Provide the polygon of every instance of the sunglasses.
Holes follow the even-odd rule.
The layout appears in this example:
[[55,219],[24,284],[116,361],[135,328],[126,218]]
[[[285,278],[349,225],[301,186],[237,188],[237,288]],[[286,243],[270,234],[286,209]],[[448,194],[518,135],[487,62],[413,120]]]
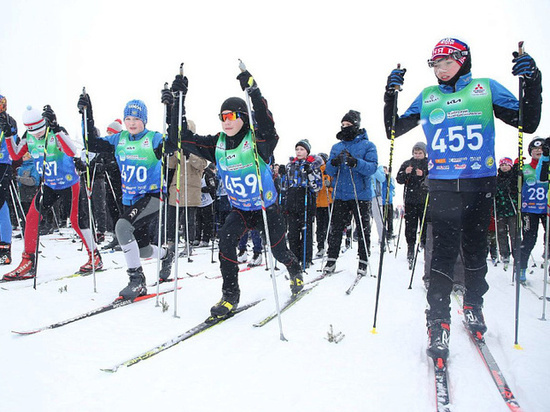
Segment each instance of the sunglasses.
[[227,120],[235,121],[237,118],[242,118],[243,114],[244,113],[233,111],[231,112],[225,113],[221,113],[218,115],[219,119],[223,122]]
[[468,56],[469,52],[468,50],[463,50],[465,51],[455,51],[451,53],[446,57],[441,58],[436,60],[430,59],[428,61],[428,65],[430,68],[434,68],[438,62],[444,59],[448,59],[451,58],[458,61],[459,60],[464,57]]

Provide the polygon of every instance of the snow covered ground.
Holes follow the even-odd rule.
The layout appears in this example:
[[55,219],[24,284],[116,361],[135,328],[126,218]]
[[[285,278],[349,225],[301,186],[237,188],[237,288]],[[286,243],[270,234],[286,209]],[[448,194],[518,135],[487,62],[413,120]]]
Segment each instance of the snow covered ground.
[[[170,307],[165,312],[151,299],[55,329],[28,336],[17,336],[10,331],[39,327],[74,316],[112,301],[127,281],[124,265],[122,252],[103,254],[105,266],[112,269],[97,274],[97,294],[93,290],[93,277],[82,277],[40,284],[35,291],[30,281],[0,284],[0,411],[112,411],[116,410],[239,411],[435,411],[433,373],[425,353],[425,292],[420,279],[424,261],[419,260],[412,290],[407,289],[410,277],[403,249],[397,256],[385,255],[376,333],[372,333],[377,278],[365,277],[350,296],[344,293],[354,279],[357,267],[356,248],[341,255],[336,268],[344,270],[325,280],[281,317],[287,343],[280,340],[277,320],[259,329],[251,326],[275,309],[272,282],[264,266],[240,273],[241,304],[265,297],[261,303],[222,324],[138,364],[112,374],[100,371],[141,353],[189,329],[205,319],[211,306],[220,298],[221,279],[206,279],[219,273],[218,261],[211,263],[210,249],[198,249],[191,264],[184,258],[179,259],[180,274],[205,272],[200,276],[179,281],[177,317],[174,317],[174,294],[165,295],[164,300]],[[542,300],[522,287],[519,340],[523,350],[514,349],[515,286],[511,285],[511,273],[500,266],[489,268],[488,280],[491,286],[486,296],[485,316],[489,329],[485,338],[517,399],[525,411],[550,411],[550,393],[547,389],[550,376],[550,323],[541,320]],[[462,325],[457,302],[453,300],[453,323],[451,331],[450,381],[453,411],[504,411],[508,410]],[[72,273],[87,259],[79,244],[59,239],[59,234],[41,237],[43,256],[39,263],[39,282]],[[281,302],[290,294],[284,270],[277,271],[277,283]],[[542,294],[542,269],[536,268],[529,281]],[[23,241],[14,239],[12,268],[18,265]],[[330,327],[346,336],[337,344],[326,340]],[[155,282],[156,262],[143,266],[149,283]],[[378,272],[379,250],[374,247],[371,262],[372,272]],[[539,241],[533,254],[540,264],[543,244]],[[318,275],[319,259],[306,277],[306,281]]]

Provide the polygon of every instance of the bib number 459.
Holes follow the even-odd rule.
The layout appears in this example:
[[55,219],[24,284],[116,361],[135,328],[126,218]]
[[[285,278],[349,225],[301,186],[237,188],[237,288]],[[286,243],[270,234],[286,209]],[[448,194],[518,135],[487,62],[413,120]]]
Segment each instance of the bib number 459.
[[454,152],[460,152],[466,147],[472,151],[479,150],[483,145],[483,136],[480,130],[482,129],[482,125],[476,124],[474,125],[448,127],[447,140],[442,133],[444,129],[440,128],[436,131],[435,135],[432,141],[431,147],[434,152],[438,151],[442,153],[446,152],[448,149]]

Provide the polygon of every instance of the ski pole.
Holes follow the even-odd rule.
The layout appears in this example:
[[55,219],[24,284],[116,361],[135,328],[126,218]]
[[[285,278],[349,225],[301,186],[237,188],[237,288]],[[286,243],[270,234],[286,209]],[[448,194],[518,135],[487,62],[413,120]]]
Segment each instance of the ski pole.
[[[391,128],[390,141],[390,148],[387,181],[388,189],[391,184],[391,179],[393,158],[395,135],[395,129],[397,114],[397,109],[398,93],[402,90],[400,85],[394,85],[394,97]],[[379,264],[375,305],[374,319],[372,333],[376,334],[376,326],[378,310],[380,290],[381,284],[384,254],[385,250],[384,246],[384,242],[381,242],[381,246]],[[383,236],[384,241],[386,234],[386,225],[384,221]],[[388,190],[386,195],[387,199],[387,204],[389,204],[389,195],[390,191]],[[398,62],[397,69],[402,68]]]
[[[523,103],[524,79],[519,76],[519,87],[518,100],[519,104],[518,113],[518,182],[517,180],[518,201],[516,237],[517,258],[515,260],[515,277],[516,287],[515,318],[515,326],[514,347],[517,349],[522,349],[518,342],[519,330],[519,315],[520,293],[520,282],[518,280],[521,268],[521,253],[520,249],[522,240],[522,221],[521,214],[523,174]],[[520,41],[518,44],[518,50],[520,56],[524,53],[523,46],[524,42]]]
[[[38,218],[38,222],[40,222],[43,210],[44,185],[45,179],[45,167],[47,156],[47,147],[49,131],[49,126],[47,126],[44,137],[43,160],[41,174],[40,188],[39,193]],[[37,226],[37,236],[35,252],[34,263],[34,270],[35,274],[33,283],[33,287],[36,291],[37,284],[36,279],[37,275],[39,250],[40,241],[40,231]],[[33,200],[33,203],[36,199],[36,196]]]
[[[254,127],[252,120],[252,111],[248,87],[245,91],[246,102],[250,126],[250,130],[252,137],[254,156],[254,161],[258,183],[258,189],[260,193],[260,200],[266,240],[266,246],[268,250],[269,262],[271,269],[271,275],[277,314],[280,336],[280,340],[287,341],[284,335],[282,326],[281,315],[276,279],[274,271],[274,260],[271,248],[271,243],[264,197],[263,186],[260,170],[259,156],[258,151]],[[239,67],[242,73],[246,71],[246,65],[239,59],[240,62]],[[249,84],[250,87],[253,84]]]
[[412,270],[410,282],[408,289],[412,289],[412,284],[415,271],[415,269],[417,258],[422,240],[421,241],[425,226],[425,219],[426,217],[429,200],[429,192],[426,196],[425,204],[423,214],[419,236],[419,241],[416,247],[416,249],[412,267]]
[[307,177],[306,179],[305,193],[304,200],[304,216],[303,239],[303,262],[302,271],[305,272],[306,267],[307,245],[307,227],[308,221],[307,223],[308,215],[308,196]]
[[[175,232],[175,261],[174,265],[175,269],[174,280],[174,312],[173,316],[177,318],[177,299],[178,269],[178,260],[179,252],[178,254],[179,232],[179,211],[180,205],[181,163],[182,148],[181,147],[181,135],[183,123],[183,92],[179,90],[178,103],[178,145],[176,155],[177,162],[176,171],[176,209]],[[180,75],[183,76],[183,63],[180,64]]]
[[[84,138],[85,147],[86,163],[86,191],[88,203],[89,222],[89,226],[91,233],[91,244],[89,245],[91,257],[93,281],[94,293],[97,293],[96,281],[95,264],[95,242],[93,230],[91,196],[91,192],[90,165],[88,145],[88,134],[89,132],[87,122],[87,107],[84,105],[82,114],[83,116]],[[83,95],[86,95],[85,87],[83,87]]]
[[399,244],[401,233],[402,224],[404,215],[404,211],[402,214],[400,210],[400,222],[398,228],[398,232],[396,246],[395,258],[397,258],[397,254],[399,249]]
[[[325,236],[324,244],[328,245],[328,240],[331,230],[332,219],[334,210],[334,204],[335,202],[334,197],[331,197],[332,201],[332,208],[331,206],[329,210],[330,210],[328,223],[327,232]],[[338,168],[335,184],[332,192],[336,197],[336,191],[338,184],[340,172],[340,168]],[[324,268],[325,263],[328,257],[328,249],[323,255],[323,257],[321,263],[321,267]],[[338,248],[340,248],[340,245],[338,245]]]
[[550,203],[547,198],[547,210],[545,226],[545,235],[544,260],[543,283],[543,289],[542,302],[543,300],[542,314],[540,320],[546,321],[545,315],[546,311],[547,291],[548,267],[548,255],[549,251],[550,231]]
[[500,249],[499,234],[498,229],[498,225],[497,221],[498,221],[497,215],[496,202],[496,195],[493,199],[493,216],[495,224],[495,229],[497,252],[497,259],[501,256]]
[[[359,225],[356,224],[361,232],[365,254],[366,264],[369,265],[368,250],[365,229],[363,221],[363,216],[361,212],[360,205],[358,198],[356,186],[351,168],[352,167],[348,167],[353,188],[357,211],[357,216],[356,220],[359,220]],[[352,233],[352,239],[351,243],[353,243],[353,230]],[[362,262],[360,258],[360,263]],[[364,222],[367,223],[369,222]],[[382,247],[383,249],[383,244]]]
[[[161,258],[162,232],[162,229],[166,222],[163,224],[163,211],[165,207],[164,202],[165,204],[164,194],[165,182],[164,169],[166,158],[165,149],[166,131],[167,103],[164,104],[163,127],[163,139],[162,148],[161,165],[160,188],[159,200],[160,200],[158,217],[157,248],[157,286],[155,307],[159,307],[160,280]],[[163,89],[168,90],[168,84],[166,81]],[[177,260],[177,255],[175,255],[175,259]]]

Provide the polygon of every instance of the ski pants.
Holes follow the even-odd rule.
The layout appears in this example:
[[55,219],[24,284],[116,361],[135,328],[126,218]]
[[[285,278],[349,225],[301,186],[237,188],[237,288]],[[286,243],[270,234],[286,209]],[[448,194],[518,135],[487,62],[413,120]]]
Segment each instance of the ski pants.
[[[357,200],[335,200],[333,204],[334,209],[331,224],[328,241],[329,241],[328,256],[328,261],[336,261],[339,255],[344,228],[351,220],[351,216],[353,216],[357,225],[359,257],[360,261],[368,262],[367,251],[370,246],[370,236],[371,228],[370,224],[371,206],[371,201]],[[363,231],[361,230],[362,225]]]
[[3,162],[0,166],[0,213],[1,217],[0,222],[0,241],[4,243],[11,244],[12,238],[12,225],[10,217],[10,211],[8,199],[10,198],[10,188],[12,173],[11,165]]
[[41,199],[42,197],[42,217],[53,205],[59,198],[66,194],[70,194],[70,217],[71,225],[83,242],[88,252],[91,253],[92,237],[92,233],[88,226],[87,214],[79,215],[79,201],[80,183],[78,182],[71,187],[59,190],[55,190],[45,185],[42,186],[43,190],[43,197],[41,191],[38,191],[26,217],[25,238],[25,252],[28,254],[35,254],[38,234],[39,219],[41,218],[39,212]]
[[[288,230],[288,241],[290,249],[301,262],[305,261],[306,263],[312,261],[313,235],[313,226],[314,212],[308,206],[307,217],[303,210],[299,212],[289,212],[287,216]],[[305,257],[304,254],[304,241],[305,243]]]
[[513,216],[505,217],[499,217],[497,220],[498,242],[498,246],[500,250],[500,256],[504,259],[508,259],[512,253],[516,257],[515,239],[516,233],[517,220],[517,216]]
[[212,237],[213,231],[213,204],[211,204],[206,206],[197,208],[196,219],[196,235],[195,240],[209,242]]
[[[220,268],[223,279],[222,291],[225,296],[230,295],[239,296],[240,292],[238,281],[238,274],[239,270],[237,256],[236,246],[240,238],[250,230],[254,229],[264,232],[264,227],[263,218],[261,210],[251,211],[244,211],[239,209],[233,208],[227,217],[224,224],[219,231],[219,252]],[[286,240],[286,236],[283,218],[279,210],[279,206],[275,204],[270,206],[266,210],[271,250],[275,259],[283,264],[287,267],[289,274],[293,277],[301,273],[301,267],[297,258],[287,247]]]
[[523,236],[520,251],[520,268],[525,269],[527,268],[530,255],[536,243],[538,232],[539,221],[546,231],[546,214],[524,213],[522,215],[523,224],[522,227],[522,232]]
[[[253,246],[253,252],[256,253],[261,253],[262,251],[262,240],[260,235],[258,231],[256,230],[251,230],[250,232],[250,236],[252,240]],[[246,251],[247,249],[248,237],[248,233],[246,234],[240,238],[238,246],[239,251]]]
[[[197,207],[187,206],[187,228],[186,225],[186,212],[185,207],[179,207],[179,226],[183,228],[183,235],[187,242],[187,231],[189,237],[188,241],[191,243],[195,240],[196,224],[196,217]],[[168,242],[174,242],[176,238],[176,230],[179,234],[180,228],[176,229],[176,206],[169,205],[167,215],[167,232],[166,236]]]
[[464,192],[430,191],[430,211],[433,235],[433,248],[430,275],[430,283],[427,295],[429,310],[427,314],[427,320],[445,319],[450,321],[450,296],[453,287],[454,269],[461,245],[464,258],[464,279],[466,291],[464,297],[464,304],[483,305],[483,295],[488,291],[488,285],[485,279],[487,271],[487,237],[493,199],[493,195],[489,192]]
[[329,207],[316,207],[316,235],[317,249],[320,250],[325,248],[325,243],[328,231],[329,217],[330,216]]
[[[424,211],[425,203],[405,203],[405,236],[408,246],[412,248],[415,247],[418,228],[421,227]],[[425,243],[425,234],[426,232],[425,227],[426,223],[424,218],[424,228],[422,228],[422,233],[420,241],[423,246]]]

